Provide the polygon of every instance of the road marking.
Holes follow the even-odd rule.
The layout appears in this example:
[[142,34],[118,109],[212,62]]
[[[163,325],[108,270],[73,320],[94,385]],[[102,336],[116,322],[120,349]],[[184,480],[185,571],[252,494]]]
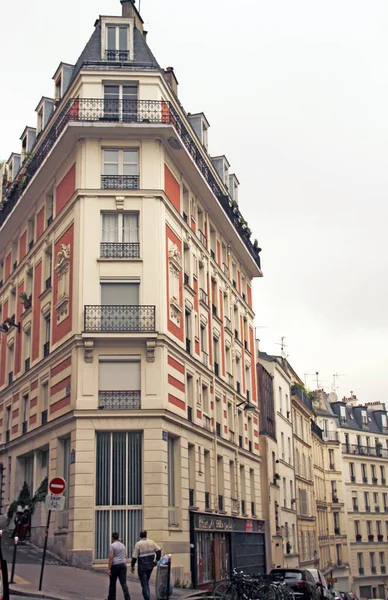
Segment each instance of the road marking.
[[25,585],[30,583],[30,582],[15,574],[14,576],[15,584],[21,585]]

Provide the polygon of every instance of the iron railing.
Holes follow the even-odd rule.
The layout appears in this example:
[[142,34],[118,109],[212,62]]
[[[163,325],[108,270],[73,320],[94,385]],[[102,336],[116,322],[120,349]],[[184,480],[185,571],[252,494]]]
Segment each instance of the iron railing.
[[110,61],[128,62],[129,60],[129,50],[115,50],[107,49],[105,52],[105,60]]
[[43,354],[44,358],[48,356],[49,356],[50,350],[50,343],[49,341],[45,343],[43,347]]
[[128,390],[124,391],[118,390],[106,390],[102,391],[99,391],[99,409],[116,410],[120,410],[141,409],[141,392],[138,390]]
[[30,358],[26,358],[25,361],[25,372],[28,372],[30,369]]
[[198,140],[192,135],[172,103],[164,100],[144,100],[77,98],[72,98],[67,101],[54,119],[44,138],[38,138],[36,150],[32,149],[32,155],[24,161],[23,165],[16,178],[7,188],[4,193],[2,209],[0,213],[0,228],[11,212],[31,180],[39,169],[69,122],[128,122],[161,124],[173,126],[177,134],[232,224],[240,236],[255,262],[260,269],[260,248],[250,240],[249,231],[237,205],[232,200],[230,196],[218,182],[206,160]]
[[84,309],[84,331],[88,332],[155,332],[155,306],[151,305],[87,305]]
[[117,189],[135,190],[139,189],[139,175],[101,175],[101,189],[110,189],[108,190]]
[[342,454],[349,454],[365,456],[377,457],[384,458],[388,458],[388,449],[380,447],[364,446],[359,445],[355,444],[342,444]]
[[100,257],[103,258],[125,259],[138,258],[140,257],[140,243],[130,242],[119,243],[117,242],[104,242],[100,244]]

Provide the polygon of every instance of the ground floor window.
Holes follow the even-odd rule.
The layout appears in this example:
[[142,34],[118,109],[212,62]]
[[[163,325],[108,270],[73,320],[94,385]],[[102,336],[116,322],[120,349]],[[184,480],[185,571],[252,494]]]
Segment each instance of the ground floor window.
[[142,524],[142,432],[97,432],[96,437],[96,473],[95,502],[96,506],[95,515],[95,560],[103,560],[108,558],[110,538],[113,531],[119,532],[122,541],[127,547],[129,553],[138,539]]

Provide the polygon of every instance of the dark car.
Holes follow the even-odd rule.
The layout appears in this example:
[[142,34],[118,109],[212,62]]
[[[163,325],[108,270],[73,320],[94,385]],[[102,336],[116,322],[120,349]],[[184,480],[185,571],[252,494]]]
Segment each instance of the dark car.
[[296,600],[320,600],[320,593],[318,589],[317,584],[313,576],[309,570],[303,568],[289,569],[274,569],[270,571],[270,576],[273,580],[284,584],[292,590]]

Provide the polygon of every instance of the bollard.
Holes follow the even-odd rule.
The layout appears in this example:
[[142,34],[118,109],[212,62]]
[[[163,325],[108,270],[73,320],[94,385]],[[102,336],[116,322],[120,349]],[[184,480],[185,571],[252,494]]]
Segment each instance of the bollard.
[[12,565],[11,576],[10,583],[15,583],[14,581],[14,577],[16,560],[17,548],[18,542],[18,538],[19,537],[15,536],[14,541],[14,547]]

